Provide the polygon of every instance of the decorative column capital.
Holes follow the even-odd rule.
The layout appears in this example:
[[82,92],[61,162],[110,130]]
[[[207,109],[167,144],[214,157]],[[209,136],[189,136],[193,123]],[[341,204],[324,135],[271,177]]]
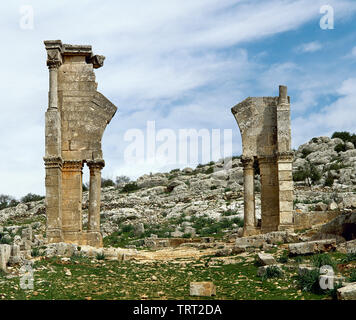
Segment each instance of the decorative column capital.
[[277,153],[277,157],[278,161],[287,162],[291,162],[293,161],[294,153],[291,151],[287,151],[283,152],[279,152]]
[[243,156],[241,157],[241,161],[243,165],[244,169],[252,169],[253,167],[254,162],[254,158],[253,157]]
[[81,160],[65,160],[63,163],[63,170],[68,171],[73,171],[78,172],[76,171],[81,171],[83,167],[83,161]]
[[105,161],[102,159],[98,159],[96,160],[89,160],[88,159],[87,164],[90,170],[101,170],[105,165]]
[[57,69],[61,66],[62,62],[62,42],[59,40],[48,40],[44,42],[47,52],[47,65],[50,70],[53,69]]
[[63,164],[63,161],[61,157],[44,157],[45,166],[46,170],[48,168],[62,168]]

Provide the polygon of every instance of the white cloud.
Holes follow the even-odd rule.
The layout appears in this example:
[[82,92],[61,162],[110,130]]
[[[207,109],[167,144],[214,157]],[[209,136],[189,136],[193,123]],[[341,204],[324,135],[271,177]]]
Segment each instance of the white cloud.
[[354,57],[356,57],[356,46],[354,47],[353,48],[351,52],[351,55]]
[[[159,0],[106,1],[99,4],[95,0],[68,1],[51,1],[39,0],[34,2],[34,30],[21,30],[19,26],[21,1],[1,2],[0,7],[2,26],[0,30],[3,48],[0,53],[2,63],[0,119],[0,148],[3,161],[0,170],[0,192],[20,196],[29,192],[44,193],[44,171],[42,158],[44,153],[44,114],[47,105],[48,71],[45,65],[46,56],[43,44],[44,39],[61,39],[66,43],[92,44],[95,53],[107,55],[104,67],[96,72],[100,91],[118,106],[119,111],[104,134],[103,147],[107,166],[104,170],[104,175],[118,174],[123,167],[122,156],[124,147],[123,134],[126,129],[145,126],[147,120],[156,120],[159,126],[171,128],[234,128],[234,150],[240,149],[238,128],[228,108],[247,96],[262,91],[269,95],[276,91],[277,85],[283,83],[301,88],[306,77],[302,76],[303,70],[293,62],[285,63],[269,68],[259,65],[247,55],[247,51],[235,47],[270,36],[296,29],[311,21],[318,23],[320,6],[325,1],[295,0],[248,1],[242,0],[197,0],[193,1]],[[328,1],[337,10],[339,20],[356,10],[355,1],[346,0]],[[312,102],[316,97],[305,93],[301,100]],[[131,168],[127,172],[137,172],[137,168]]]
[[320,50],[324,47],[323,46],[319,41],[315,41],[311,42],[305,43],[297,47],[297,51],[305,53],[312,53]]
[[318,111],[305,116],[301,116],[295,119],[292,124],[293,136],[295,137],[294,146],[297,146],[313,137],[322,135],[329,136],[336,131],[346,131],[355,132],[356,114],[356,78],[350,78],[342,82],[342,84],[336,91],[339,96],[334,102]]

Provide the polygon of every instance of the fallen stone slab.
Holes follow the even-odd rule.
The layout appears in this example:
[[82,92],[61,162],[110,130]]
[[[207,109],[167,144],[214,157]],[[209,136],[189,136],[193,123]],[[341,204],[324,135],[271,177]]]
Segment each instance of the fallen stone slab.
[[271,254],[262,253],[258,253],[257,255],[259,263],[263,266],[272,265],[276,264],[276,262],[274,258]]
[[356,253],[356,239],[354,240],[348,241],[340,244],[338,245],[336,250],[339,252],[344,253]]
[[216,294],[216,286],[211,282],[191,282],[190,285],[190,296],[215,296]]
[[332,251],[336,249],[336,240],[334,239],[328,239],[324,240],[320,240],[289,244],[289,251],[291,255],[300,255],[317,253],[326,252]]
[[337,296],[338,300],[356,300],[356,282],[354,283],[348,284],[347,286],[337,289]]

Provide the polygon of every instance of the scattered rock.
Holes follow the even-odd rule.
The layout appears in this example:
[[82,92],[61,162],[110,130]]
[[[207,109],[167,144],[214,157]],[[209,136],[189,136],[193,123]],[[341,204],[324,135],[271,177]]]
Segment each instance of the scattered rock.
[[190,296],[215,296],[216,294],[216,286],[211,282],[191,282],[190,285]]
[[306,242],[289,244],[289,250],[290,254],[295,255],[300,255],[316,253],[327,252],[332,251],[336,249],[336,240],[334,239],[329,239],[325,240],[319,240]]
[[261,266],[264,266],[276,264],[276,262],[274,258],[271,254],[263,253],[258,253],[257,255],[259,263],[263,265]]
[[356,300],[356,283],[352,283],[344,287],[337,289],[337,296],[339,300]]

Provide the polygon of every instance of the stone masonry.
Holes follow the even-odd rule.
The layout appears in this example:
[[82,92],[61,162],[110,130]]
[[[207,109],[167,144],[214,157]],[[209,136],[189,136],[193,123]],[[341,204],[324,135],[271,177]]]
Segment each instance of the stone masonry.
[[[46,171],[46,177],[45,181],[46,189],[47,237],[49,243],[64,242],[82,245],[102,246],[102,237],[100,231],[100,208],[101,170],[105,164],[102,153],[101,142],[105,128],[116,112],[117,108],[105,97],[97,91],[94,68],[102,68],[105,56],[93,55],[91,46],[62,44],[60,40],[44,41],[47,52],[47,65],[49,69],[49,103],[45,118],[45,142],[46,150],[44,159]],[[82,170],[85,162],[89,168],[90,174],[88,226],[87,230],[83,230],[82,221]]]
[[[242,137],[242,161],[244,168],[244,236],[280,230],[293,230],[293,189],[292,170],[293,154],[291,150],[290,105],[290,98],[287,94],[287,86],[279,86],[279,97],[260,97],[254,98],[250,97],[235,106],[231,110],[239,126]],[[255,211],[254,165],[257,161],[261,177],[261,228],[257,227]]]

